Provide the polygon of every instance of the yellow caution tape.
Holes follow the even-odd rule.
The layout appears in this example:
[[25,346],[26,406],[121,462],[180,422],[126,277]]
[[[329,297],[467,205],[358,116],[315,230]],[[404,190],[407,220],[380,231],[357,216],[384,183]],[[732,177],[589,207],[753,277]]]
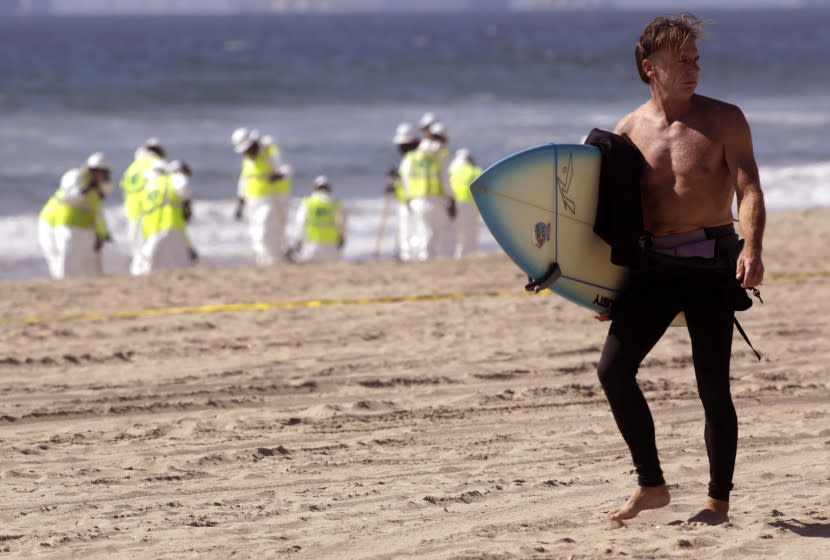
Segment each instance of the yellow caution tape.
[[[524,292],[498,290],[489,291],[459,292],[432,294],[419,294],[400,296],[390,296],[332,299],[317,299],[264,302],[169,307],[135,310],[123,310],[79,313],[60,316],[0,317],[0,325],[17,323],[34,324],[57,322],[90,321],[118,318],[134,318],[166,315],[189,314],[199,314],[277,309],[313,308],[348,305],[361,305],[448,300],[458,300],[467,298],[512,296],[528,293]],[[830,277],[830,271],[815,271],[774,274],[767,275],[766,279],[771,282],[800,280]],[[551,294],[550,290],[542,290],[541,294]]]
[[830,277],[830,271],[813,271],[811,272],[799,272],[785,273],[765,275],[765,280],[774,281],[803,280],[803,279],[820,278]]
[[33,324],[56,322],[89,321],[117,318],[133,318],[164,315],[189,314],[198,314],[275,309],[316,308],[327,306],[358,305],[463,299],[471,297],[498,297],[510,293],[505,291],[479,291],[477,292],[458,292],[438,294],[420,294],[400,296],[390,296],[336,299],[319,299],[207,305],[170,307],[136,310],[122,310],[80,313],[60,316],[5,317],[0,319],[0,324],[18,323]]

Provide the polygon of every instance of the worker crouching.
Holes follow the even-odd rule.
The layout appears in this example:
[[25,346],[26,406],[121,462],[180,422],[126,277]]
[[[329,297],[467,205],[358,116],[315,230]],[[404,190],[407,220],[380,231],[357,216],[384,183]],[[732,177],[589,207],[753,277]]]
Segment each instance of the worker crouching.
[[150,171],[140,207],[140,235],[133,240],[138,244],[137,255],[138,263],[134,270],[134,274],[146,274],[158,270],[187,267],[196,263],[198,256],[192,245],[187,232],[187,225],[192,215],[190,179],[191,170],[187,163],[179,161],[173,161],[168,164],[160,162]]
[[300,240],[290,252],[289,258],[297,262],[322,261],[340,260],[345,242],[346,216],[341,201],[333,196],[328,179],[324,176],[320,176],[315,179],[312,194],[301,201],[296,216],[295,234]]
[[50,277],[61,278],[72,276],[94,276],[102,274],[101,249],[104,243],[111,240],[102,211],[102,200],[112,193],[113,186],[110,180],[110,165],[103,153],[97,152],[89,156],[84,166],[67,171],[62,177],[59,188],[42,209],[39,219],[39,241],[49,269]]

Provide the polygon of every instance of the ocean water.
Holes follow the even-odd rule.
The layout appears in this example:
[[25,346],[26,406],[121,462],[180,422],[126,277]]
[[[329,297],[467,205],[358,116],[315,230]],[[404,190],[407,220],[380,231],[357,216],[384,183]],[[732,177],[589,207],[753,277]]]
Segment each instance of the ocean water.
[[[350,211],[347,259],[373,258],[382,214],[384,174],[398,159],[390,139],[399,121],[417,121],[424,111],[434,111],[447,126],[452,149],[466,147],[485,166],[516,150],[546,142],[579,142],[592,127],[608,128],[648,97],[648,87],[638,81],[632,53],[633,42],[652,12],[557,12],[526,14],[399,14],[385,15],[0,18],[0,240],[0,279],[46,277],[37,242],[37,215],[65,170],[78,165],[93,151],[104,150],[113,162],[116,179],[131,161],[134,150],[146,137],[159,136],[172,158],[188,160],[194,170],[195,216],[190,233],[204,261],[211,264],[253,263],[246,228],[231,219],[240,160],[231,149],[229,136],[236,126],[252,126],[276,136],[285,160],[295,168],[294,197],[305,196],[315,175],[326,174]],[[830,122],[830,8],[797,10],[703,11],[696,14],[711,22],[700,44],[702,74],[698,92],[738,104],[748,117],[769,210],[830,205],[830,144],[825,140]],[[108,271],[124,273],[127,247],[118,191],[107,203],[107,217],[117,241],[105,253]],[[393,258],[393,214],[381,237],[381,258]],[[496,250],[496,245],[484,231],[483,249]]]

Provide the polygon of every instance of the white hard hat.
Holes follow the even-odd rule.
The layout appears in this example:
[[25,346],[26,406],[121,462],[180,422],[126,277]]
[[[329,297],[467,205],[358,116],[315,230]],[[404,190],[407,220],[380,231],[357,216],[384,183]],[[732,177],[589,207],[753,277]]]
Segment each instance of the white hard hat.
[[88,157],[86,161],[86,168],[91,169],[110,170],[111,166],[109,162],[104,153],[100,152],[95,152]]
[[231,136],[231,142],[234,147],[235,152],[240,154],[245,152],[250,146],[251,142],[249,138],[251,130],[246,127],[239,127],[234,130]]
[[247,136],[249,132],[249,129],[245,127],[239,127],[234,130],[231,136],[231,144],[236,145],[243,141]]
[[437,117],[431,112],[427,112],[420,118],[419,125],[421,129],[427,128],[437,121]]
[[164,149],[160,142],[160,140],[156,137],[151,137],[144,141],[143,147],[147,148],[151,148]]
[[315,178],[313,183],[315,188],[326,187],[330,187],[328,178],[324,175],[321,175]]
[[234,149],[236,153],[241,154],[247,151],[253,143],[259,140],[259,134],[256,130],[238,129],[232,134],[232,141],[234,145]]
[[269,134],[266,134],[261,137],[261,143],[265,145],[274,145],[277,143],[276,142],[273,136]]
[[137,151],[137,156],[143,151],[148,151],[152,152],[160,157],[166,157],[166,151],[160,142],[158,138],[154,137],[150,137],[143,144]]
[[172,160],[167,166],[167,172],[172,174],[173,173],[182,173],[189,176],[191,175],[191,170],[188,164],[180,160]]
[[446,128],[443,123],[437,121],[429,126],[429,132],[434,135],[439,136],[446,136]]
[[417,141],[418,139],[412,124],[408,123],[402,123],[397,126],[393,142],[396,144],[406,144]]
[[458,150],[454,153],[456,159],[465,160],[469,158],[471,154],[469,150],[465,148],[463,148]]

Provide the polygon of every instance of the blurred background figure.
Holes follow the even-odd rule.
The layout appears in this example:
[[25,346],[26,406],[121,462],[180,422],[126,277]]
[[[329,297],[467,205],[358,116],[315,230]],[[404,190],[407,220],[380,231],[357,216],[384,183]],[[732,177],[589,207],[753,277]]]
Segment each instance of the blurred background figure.
[[445,256],[453,256],[455,246],[455,231],[454,222],[456,215],[455,200],[451,193],[449,178],[450,155],[449,146],[449,137],[445,125],[440,121],[436,121],[429,126],[430,142],[424,149],[435,151],[440,162],[440,171],[443,184],[447,187],[446,191],[449,195],[447,201],[447,212],[448,218],[438,232],[438,240],[436,246],[436,255]]
[[434,139],[430,142],[420,141],[415,148],[405,152],[399,171],[403,189],[407,202],[410,232],[409,245],[411,257],[417,260],[425,260],[438,256],[446,238],[450,231],[450,216],[454,215],[453,200],[448,194],[448,181],[444,166],[446,140],[436,139],[434,132],[436,128],[435,123],[429,128]]
[[455,204],[456,215],[454,220],[455,244],[453,255],[457,259],[477,250],[478,246],[480,229],[478,212],[473,199],[470,188],[471,183],[482,173],[482,169],[477,165],[468,149],[458,149],[449,167],[449,178]]
[[257,264],[263,266],[272,264],[282,259],[284,238],[291,188],[291,168],[283,163],[279,149],[271,137],[261,137],[258,131],[246,128],[238,128],[232,133],[231,141],[237,154],[242,155],[242,163],[237,192],[238,200],[235,216],[236,220],[242,220],[244,214],[247,214],[250,234]]
[[[124,172],[120,184],[124,201],[124,210],[127,220],[127,235],[129,240],[134,240],[141,230],[139,226],[139,215],[148,174],[153,166],[158,162],[164,163],[166,158],[166,151],[157,138],[153,137],[146,140],[135,152],[134,159]],[[133,274],[137,273],[136,267],[142,266],[139,258],[133,250],[130,270]]]
[[192,216],[190,178],[192,173],[188,163],[175,160],[167,164],[158,161],[150,171],[140,207],[140,234],[135,238],[137,261],[133,274],[146,274],[158,270],[187,267],[196,263],[198,258],[187,233],[187,225]]
[[346,218],[341,201],[333,196],[329,181],[326,176],[321,175],[314,180],[312,194],[302,200],[296,214],[296,236],[300,240],[292,251],[291,259],[299,262],[340,260],[345,242]]
[[102,274],[101,249],[104,243],[111,240],[102,211],[102,200],[112,193],[113,187],[110,179],[111,167],[104,153],[96,152],[89,156],[84,166],[67,171],[62,177],[59,188],[42,209],[39,219],[39,241],[52,278],[62,278],[70,276],[93,276]]
[[412,124],[404,122],[397,126],[393,140],[401,156],[401,160],[395,172],[389,174],[389,180],[387,186],[387,192],[393,192],[398,202],[398,231],[397,240],[399,261],[408,261],[413,258],[412,249],[412,217],[408,197],[404,189],[401,173],[404,162],[409,154],[417,149],[421,141]]

